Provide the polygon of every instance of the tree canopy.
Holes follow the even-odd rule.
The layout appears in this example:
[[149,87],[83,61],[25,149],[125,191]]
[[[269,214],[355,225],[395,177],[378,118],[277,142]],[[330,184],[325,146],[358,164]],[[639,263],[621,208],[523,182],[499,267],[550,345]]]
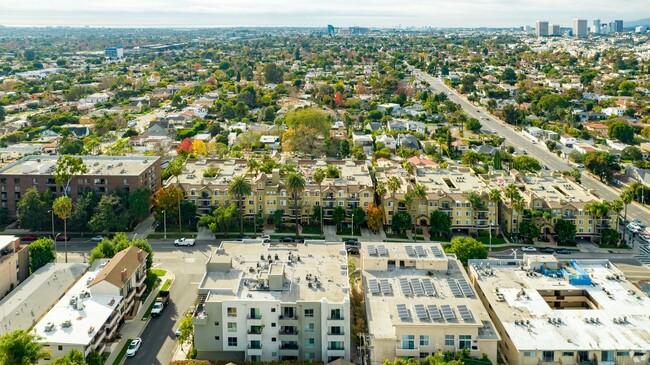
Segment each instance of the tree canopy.
[[483,259],[487,258],[488,251],[484,244],[471,237],[462,236],[464,237],[455,237],[451,242],[451,246],[449,247],[447,251],[456,255],[457,259],[466,265],[469,259]]

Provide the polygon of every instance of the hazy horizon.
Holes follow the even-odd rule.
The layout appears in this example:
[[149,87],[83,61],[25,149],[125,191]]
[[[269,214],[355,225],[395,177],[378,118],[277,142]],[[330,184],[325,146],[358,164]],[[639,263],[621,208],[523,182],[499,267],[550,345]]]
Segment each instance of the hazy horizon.
[[538,20],[546,20],[553,24],[570,26],[573,18],[590,19],[599,18],[603,22],[619,19],[630,21],[646,18],[649,9],[647,0],[621,0],[617,1],[593,0],[577,0],[568,4],[562,0],[456,0],[452,2],[439,0],[406,0],[399,2],[383,0],[362,0],[354,2],[335,0],[326,3],[322,1],[288,0],[284,1],[264,0],[118,0],[107,1],[88,0],[80,4],[75,0],[3,0],[0,4],[0,24],[7,26],[80,26],[103,27],[201,27],[267,26],[324,27],[327,23],[336,26],[401,27],[510,27],[533,24]]

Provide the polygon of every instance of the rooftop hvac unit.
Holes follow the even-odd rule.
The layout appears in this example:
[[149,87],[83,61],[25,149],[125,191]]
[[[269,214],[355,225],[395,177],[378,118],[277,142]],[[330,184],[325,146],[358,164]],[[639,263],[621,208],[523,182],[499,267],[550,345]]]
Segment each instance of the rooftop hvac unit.
[[45,327],[45,332],[51,332],[55,330],[55,324],[51,322],[48,322]]
[[71,320],[66,320],[62,322],[61,325],[62,328],[68,328],[72,326]]

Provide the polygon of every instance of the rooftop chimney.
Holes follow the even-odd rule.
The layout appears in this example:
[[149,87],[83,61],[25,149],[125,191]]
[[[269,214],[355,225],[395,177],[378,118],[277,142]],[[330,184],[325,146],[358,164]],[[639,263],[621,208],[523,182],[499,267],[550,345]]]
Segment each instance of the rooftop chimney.
[[127,278],[127,269],[125,268],[123,268],[121,272],[121,278],[123,282],[125,282]]
[[142,261],[143,257],[143,250],[141,249],[139,249],[137,253],[138,261]]

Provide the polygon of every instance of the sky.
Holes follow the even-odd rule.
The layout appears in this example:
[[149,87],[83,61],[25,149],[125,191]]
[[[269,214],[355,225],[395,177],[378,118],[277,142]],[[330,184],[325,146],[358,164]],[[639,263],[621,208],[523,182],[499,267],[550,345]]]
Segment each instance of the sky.
[[0,24],[7,26],[59,26],[139,27],[207,27],[242,26],[298,26],[323,27],[328,24],[340,27],[350,26],[383,27],[411,26],[454,27],[508,27],[534,24],[536,20],[547,20],[551,23],[570,27],[573,18],[590,19],[599,18],[603,21],[621,19],[630,21],[650,17],[650,2],[645,0],[414,0],[0,0]]

